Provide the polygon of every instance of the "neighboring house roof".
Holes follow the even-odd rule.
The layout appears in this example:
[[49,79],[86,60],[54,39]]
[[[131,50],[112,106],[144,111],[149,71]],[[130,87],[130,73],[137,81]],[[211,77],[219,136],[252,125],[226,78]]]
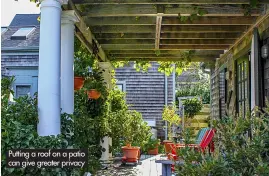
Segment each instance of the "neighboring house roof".
[[39,14],[16,14],[9,26],[10,27],[16,27],[20,26],[18,27],[25,26],[39,26],[39,21],[36,19],[41,15]]
[[[39,38],[40,28],[39,23],[37,19],[39,15],[40,14],[17,14],[12,21],[10,25],[9,27],[8,25],[8,30],[1,35],[1,49],[4,50],[8,48],[18,49],[23,48],[38,48],[39,44]],[[35,30],[29,34],[25,40],[17,39],[11,39],[11,36],[15,33],[21,28],[27,28],[30,27],[35,27]]]

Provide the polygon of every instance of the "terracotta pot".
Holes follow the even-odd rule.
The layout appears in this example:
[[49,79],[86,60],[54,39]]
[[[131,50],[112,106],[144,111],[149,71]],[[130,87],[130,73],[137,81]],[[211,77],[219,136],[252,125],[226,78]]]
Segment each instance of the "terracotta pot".
[[84,83],[84,78],[82,77],[74,77],[74,90],[79,90],[83,87]]
[[135,162],[136,161],[140,158],[140,147],[129,147],[125,146],[123,147],[122,148],[122,152],[123,150],[124,158],[125,156],[127,160],[131,160]]
[[158,147],[157,147],[154,149],[148,150],[148,154],[151,155],[158,155]]
[[92,99],[98,99],[101,95],[101,93],[95,89],[91,89],[87,91],[88,95],[89,98]]
[[173,146],[173,142],[166,142],[165,144],[164,142],[165,153],[171,153],[172,148]]

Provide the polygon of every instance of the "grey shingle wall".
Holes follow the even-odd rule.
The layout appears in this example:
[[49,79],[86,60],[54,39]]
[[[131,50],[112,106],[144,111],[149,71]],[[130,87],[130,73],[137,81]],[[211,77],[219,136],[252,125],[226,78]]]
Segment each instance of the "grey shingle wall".
[[38,66],[38,55],[6,55],[2,53],[1,58],[1,74],[7,76],[9,75],[9,71],[5,68],[12,66],[12,67],[17,66]]
[[[132,64],[123,68],[116,69],[116,79],[119,81],[125,81],[126,85],[126,97],[127,103],[131,105],[130,109],[136,110],[142,113],[144,119],[155,119],[158,131],[158,136],[164,136],[164,132],[162,129],[164,123],[162,120],[162,113],[165,102],[165,78],[164,74],[157,72],[158,64],[154,61],[151,68],[146,72],[148,73],[138,72],[134,69]],[[173,100],[173,81],[172,76],[168,76],[168,103],[171,103]]]

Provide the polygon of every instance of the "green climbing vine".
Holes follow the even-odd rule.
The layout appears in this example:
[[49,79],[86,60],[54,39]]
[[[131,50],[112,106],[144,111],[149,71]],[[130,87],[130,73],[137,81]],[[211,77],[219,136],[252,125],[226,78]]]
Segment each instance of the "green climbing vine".
[[191,22],[198,19],[201,16],[203,16],[208,13],[207,10],[203,9],[199,8],[201,7],[195,6],[191,6],[193,7],[188,7],[191,8],[193,10],[193,14],[192,12],[189,16],[182,16],[180,12],[178,15],[178,17],[182,23],[183,22],[191,21]]
[[251,11],[253,8],[257,8],[257,6],[259,2],[259,0],[249,0],[249,4],[242,4],[241,6],[244,12],[245,17],[246,16],[250,16],[251,15]]

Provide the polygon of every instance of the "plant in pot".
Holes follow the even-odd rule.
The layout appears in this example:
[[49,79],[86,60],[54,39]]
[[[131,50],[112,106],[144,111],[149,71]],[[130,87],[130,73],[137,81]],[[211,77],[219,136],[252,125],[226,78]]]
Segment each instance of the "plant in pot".
[[89,66],[87,60],[78,58],[75,58],[74,61],[74,88],[75,90],[79,90],[83,87],[85,79],[88,75],[89,70],[88,68]]
[[180,117],[176,114],[176,107],[173,103],[173,105],[165,106],[163,111],[162,118],[163,120],[167,121],[168,138],[168,140],[163,141],[165,147],[165,151],[166,153],[170,153],[171,149],[171,145],[173,142],[173,133],[172,131],[173,125],[179,125],[180,121],[181,121]]
[[102,71],[94,70],[88,75],[90,76],[86,79],[84,87],[87,89],[86,91],[90,99],[95,99],[95,100],[99,98],[102,94],[102,92],[106,92],[106,88],[103,77],[102,76]]
[[[126,111],[126,116],[125,121],[123,124],[123,132],[122,137],[124,138],[126,146],[123,146],[122,149],[124,156],[122,161],[123,163],[128,162],[137,162],[137,161],[140,157],[140,147],[142,147],[147,141],[151,135],[150,127],[147,124],[143,119],[141,113],[131,110],[133,111]],[[140,146],[132,146],[132,144],[136,144]]]
[[144,147],[149,155],[157,155],[158,153],[158,148],[160,144],[160,139],[150,138],[149,139],[147,143],[146,143]]

